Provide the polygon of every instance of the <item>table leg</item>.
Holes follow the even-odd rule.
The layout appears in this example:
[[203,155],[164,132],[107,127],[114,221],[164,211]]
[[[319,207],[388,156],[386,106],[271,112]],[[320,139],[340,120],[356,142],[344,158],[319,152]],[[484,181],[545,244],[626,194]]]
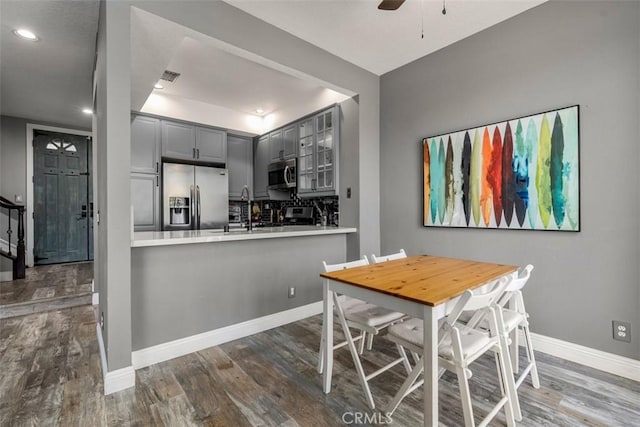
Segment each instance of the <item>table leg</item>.
[[324,342],[324,349],[323,356],[324,360],[323,383],[324,393],[329,393],[331,389],[332,372],[333,362],[333,301],[331,293],[330,284],[329,280],[325,279],[323,285],[323,318]]
[[424,426],[429,427],[438,426],[438,360],[438,321],[436,313],[433,307],[428,306],[424,306],[424,314],[423,318],[424,326],[424,345],[422,362],[424,367]]

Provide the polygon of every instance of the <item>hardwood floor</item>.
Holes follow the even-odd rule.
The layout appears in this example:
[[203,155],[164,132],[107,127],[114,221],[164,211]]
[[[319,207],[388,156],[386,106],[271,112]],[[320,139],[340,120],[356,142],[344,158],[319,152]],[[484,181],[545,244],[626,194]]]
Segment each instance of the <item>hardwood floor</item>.
[[[318,316],[142,369],[136,371],[136,387],[104,397],[99,353],[95,332],[95,313],[91,306],[84,306],[0,320],[0,426],[119,426],[123,425],[210,426],[336,426],[351,423],[356,413],[372,414],[362,396],[348,350],[336,350],[333,391],[327,396],[321,391],[321,378],[315,370],[321,321]],[[524,418],[521,426],[632,426],[640,424],[640,383],[604,373],[537,352],[542,387],[535,391],[527,380],[519,390]],[[496,379],[492,376],[495,366],[493,359],[488,357],[475,364],[471,381],[476,411],[480,412],[487,406],[483,402],[495,399]],[[459,426],[463,423],[455,378],[447,373],[440,383],[440,418],[442,425]],[[403,369],[399,366],[371,381],[372,391],[377,405],[385,405],[403,381]],[[417,391],[404,400],[393,417],[392,426],[421,426],[422,393]],[[373,351],[365,354],[363,364],[370,371],[395,356],[395,347],[383,338],[376,338]],[[500,415],[490,425],[505,425],[504,416]]]
[[91,283],[93,276],[93,262],[81,262],[76,263],[45,265],[27,269],[25,279],[7,282],[0,282],[0,319],[58,309],[91,304]]

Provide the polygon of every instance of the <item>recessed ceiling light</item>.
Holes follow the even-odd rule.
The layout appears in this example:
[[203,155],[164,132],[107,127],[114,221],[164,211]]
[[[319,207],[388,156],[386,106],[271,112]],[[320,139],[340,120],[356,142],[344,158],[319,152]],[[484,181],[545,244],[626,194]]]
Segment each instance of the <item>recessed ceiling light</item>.
[[264,110],[260,108],[259,108],[255,110],[256,113],[262,115],[260,114],[264,114]]
[[163,84],[162,86],[159,82],[155,84],[154,87],[156,89],[164,89],[164,88]]
[[23,28],[18,28],[20,29],[14,29],[13,31],[14,35],[15,35],[26,40],[33,41],[38,41],[39,39],[37,35],[31,31]]
[[88,114],[93,114],[93,110],[89,108],[83,108],[82,111],[83,113]]

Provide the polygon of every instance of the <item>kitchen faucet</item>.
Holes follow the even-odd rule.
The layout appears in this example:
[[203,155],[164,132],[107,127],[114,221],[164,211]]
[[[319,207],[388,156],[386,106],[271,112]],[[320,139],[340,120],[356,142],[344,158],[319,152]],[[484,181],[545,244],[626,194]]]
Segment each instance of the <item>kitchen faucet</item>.
[[240,197],[241,201],[247,201],[247,207],[248,223],[247,230],[250,231],[252,230],[252,222],[251,218],[252,214],[251,209],[250,191],[248,185],[244,185],[242,189]]

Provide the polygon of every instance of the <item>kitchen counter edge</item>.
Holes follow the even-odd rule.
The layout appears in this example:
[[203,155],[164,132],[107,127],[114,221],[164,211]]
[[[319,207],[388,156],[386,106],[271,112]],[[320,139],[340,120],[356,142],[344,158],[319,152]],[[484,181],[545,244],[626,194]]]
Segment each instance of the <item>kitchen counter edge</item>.
[[347,227],[326,227],[304,226],[286,226],[284,227],[274,227],[254,229],[252,232],[244,231],[240,231],[224,232],[220,230],[201,230],[197,231],[193,230],[183,231],[154,231],[134,232],[132,238],[131,247],[143,247],[222,242],[248,240],[295,237],[357,233],[357,228]]

